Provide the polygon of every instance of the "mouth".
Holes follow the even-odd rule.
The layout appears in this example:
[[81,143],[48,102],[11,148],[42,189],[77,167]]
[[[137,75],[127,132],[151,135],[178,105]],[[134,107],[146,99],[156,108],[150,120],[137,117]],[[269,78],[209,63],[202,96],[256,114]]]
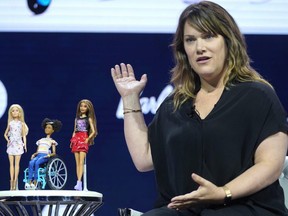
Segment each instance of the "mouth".
[[211,60],[211,57],[203,56],[198,58],[197,57],[196,62],[202,63],[207,62],[210,58]]

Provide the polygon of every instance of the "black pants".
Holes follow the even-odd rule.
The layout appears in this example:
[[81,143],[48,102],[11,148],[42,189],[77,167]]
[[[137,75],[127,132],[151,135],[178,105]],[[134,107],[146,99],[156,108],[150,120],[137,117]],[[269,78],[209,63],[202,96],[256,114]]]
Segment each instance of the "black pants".
[[142,216],[274,216],[276,215],[264,209],[255,209],[245,205],[232,205],[234,206],[217,209],[207,209],[203,210],[199,213],[194,212],[189,210],[180,210],[178,211],[174,209],[170,209],[166,207],[163,207],[151,210],[143,214]]

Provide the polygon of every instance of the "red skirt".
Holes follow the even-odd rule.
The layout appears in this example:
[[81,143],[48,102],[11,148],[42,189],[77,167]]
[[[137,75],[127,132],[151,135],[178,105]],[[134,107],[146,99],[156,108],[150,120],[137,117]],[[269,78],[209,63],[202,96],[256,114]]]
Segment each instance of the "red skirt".
[[85,143],[85,141],[88,137],[88,133],[86,132],[76,132],[74,136],[72,137],[70,141],[72,145],[71,147],[71,151],[72,153],[79,152],[84,152],[88,153],[89,148],[89,144],[87,143]]

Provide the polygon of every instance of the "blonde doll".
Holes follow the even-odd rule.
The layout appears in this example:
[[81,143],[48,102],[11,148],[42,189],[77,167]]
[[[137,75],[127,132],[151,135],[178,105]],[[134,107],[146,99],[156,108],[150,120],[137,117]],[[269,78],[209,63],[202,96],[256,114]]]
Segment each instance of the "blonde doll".
[[76,116],[75,120],[74,129],[70,143],[71,152],[74,153],[76,164],[77,183],[73,189],[82,191],[82,178],[84,170],[84,161],[90,145],[94,144],[94,139],[98,133],[96,123],[96,118],[94,110],[93,105],[90,100],[84,99],[78,103],[76,112]]
[[7,127],[5,131],[4,136],[7,141],[7,151],[6,151],[8,155],[10,166],[10,190],[16,190],[16,187],[18,179],[20,162],[21,156],[24,152],[24,151],[27,152],[26,139],[26,137],[28,133],[28,127],[25,122],[24,117],[24,113],[23,109],[20,105],[16,104],[14,104],[10,106],[8,113],[8,122]]

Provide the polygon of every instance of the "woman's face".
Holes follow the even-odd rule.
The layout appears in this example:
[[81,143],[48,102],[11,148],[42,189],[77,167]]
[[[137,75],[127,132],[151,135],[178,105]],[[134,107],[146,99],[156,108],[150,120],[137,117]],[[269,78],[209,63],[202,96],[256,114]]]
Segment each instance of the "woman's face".
[[224,64],[226,57],[227,50],[224,39],[221,35],[212,35],[208,33],[199,32],[191,26],[186,22],[184,28],[184,46],[190,65],[193,69],[200,77],[201,81],[206,80],[207,82],[212,81],[218,81],[223,78],[224,72]]

